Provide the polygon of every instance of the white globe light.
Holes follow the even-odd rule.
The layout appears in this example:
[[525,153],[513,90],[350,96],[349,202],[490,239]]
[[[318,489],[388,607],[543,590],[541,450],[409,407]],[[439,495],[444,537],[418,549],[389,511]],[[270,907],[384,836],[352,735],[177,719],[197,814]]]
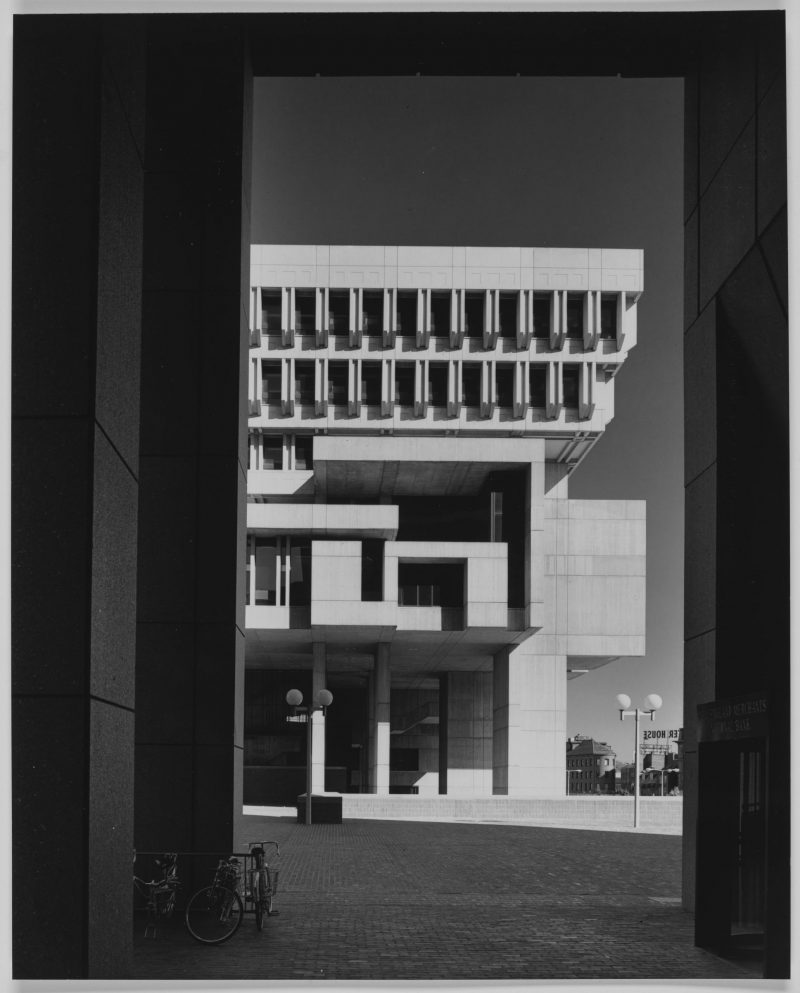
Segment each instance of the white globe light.
[[324,707],[330,706],[333,700],[333,695],[328,689],[321,689],[316,695],[316,705]]
[[630,708],[631,703],[631,699],[628,695],[624,694],[619,694],[616,698],[618,705],[621,710],[626,710]]
[[649,694],[645,700],[645,709],[647,710],[654,711],[660,709],[663,703],[661,696],[657,694]]
[[286,694],[286,702],[291,706],[298,706],[302,704],[303,696],[302,692],[297,689],[290,689]]

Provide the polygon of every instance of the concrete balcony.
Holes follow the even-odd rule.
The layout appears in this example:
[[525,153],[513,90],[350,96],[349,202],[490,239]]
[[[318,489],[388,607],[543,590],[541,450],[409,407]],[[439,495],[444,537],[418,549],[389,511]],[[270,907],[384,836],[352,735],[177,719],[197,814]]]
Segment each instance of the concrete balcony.
[[313,485],[314,475],[313,470],[256,470],[250,469],[247,474],[247,495],[286,497],[313,494]]
[[272,503],[268,504],[250,503],[247,509],[247,529],[261,535],[296,533],[316,533],[334,536],[357,535],[361,538],[376,538],[390,540],[396,536],[399,518],[399,508],[395,505],[348,505],[308,503]]

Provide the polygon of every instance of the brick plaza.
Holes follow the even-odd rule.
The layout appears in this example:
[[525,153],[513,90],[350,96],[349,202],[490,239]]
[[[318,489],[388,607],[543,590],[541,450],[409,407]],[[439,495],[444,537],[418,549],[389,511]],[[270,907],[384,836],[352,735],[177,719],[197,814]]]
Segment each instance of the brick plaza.
[[345,820],[341,825],[298,825],[290,818],[242,818],[237,844],[268,837],[281,843],[280,888],[275,905],[278,911],[258,934],[252,915],[246,915],[238,932],[227,944],[207,948],[192,941],[179,918],[152,940],[143,938],[139,919],[135,939],[134,978],[178,980],[426,980],[753,979],[754,973],[693,946],[693,918],[680,907],[681,837],[673,835],[503,824]]

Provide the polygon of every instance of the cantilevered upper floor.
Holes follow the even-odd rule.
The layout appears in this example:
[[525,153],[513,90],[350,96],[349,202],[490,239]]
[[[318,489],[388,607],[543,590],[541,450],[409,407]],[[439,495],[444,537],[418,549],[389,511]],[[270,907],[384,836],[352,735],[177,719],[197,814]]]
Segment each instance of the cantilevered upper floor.
[[251,250],[249,423],[251,430],[329,431],[498,434],[597,437],[613,416],[613,378],[637,338],[636,306],[643,287],[643,256],[640,250],[605,249],[259,245]]

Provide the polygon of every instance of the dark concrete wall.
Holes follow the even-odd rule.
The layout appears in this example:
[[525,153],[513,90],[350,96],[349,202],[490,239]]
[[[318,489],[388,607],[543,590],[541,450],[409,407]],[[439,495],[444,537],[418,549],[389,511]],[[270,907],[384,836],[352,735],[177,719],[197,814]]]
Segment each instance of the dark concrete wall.
[[235,813],[242,805],[245,502],[246,496],[246,377],[249,265],[249,104],[251,89],[241,19],[193,18],[190,31],[181,17],[159,16],[148,20],[147,113],[142,341],[138,579],[135,841],[140,850],[229,851],[233,849]]
[[698,802],[697,704],[763,690],[771,694],[770,774],[767,799],[769,861],[766,976],[788,976],[788,877],[781,867],[789,852],[788,705],[789,668],[788,613],[788,330],[784,33],[782,14],[776,13],[754,22],[733,17],[709,19],[699,33],[696,59],[686,76],[685,256],[686,542],[684,717],[685,730],[684,903],[694,910],[696,895],[696,841]]
[[133,823],[133,732],[139,422],[139,370],[143,183],[144,37],[142,21],[131,19],[123,32],[103,18],[18,18],[15,27],[14,176],[12,512],[13,518],[13,877],[15,905],[26,913],[14,917],[14,975],[20,978],[113,976],[129,969],[131,949],[130,911],[120,895],[129,893]]

